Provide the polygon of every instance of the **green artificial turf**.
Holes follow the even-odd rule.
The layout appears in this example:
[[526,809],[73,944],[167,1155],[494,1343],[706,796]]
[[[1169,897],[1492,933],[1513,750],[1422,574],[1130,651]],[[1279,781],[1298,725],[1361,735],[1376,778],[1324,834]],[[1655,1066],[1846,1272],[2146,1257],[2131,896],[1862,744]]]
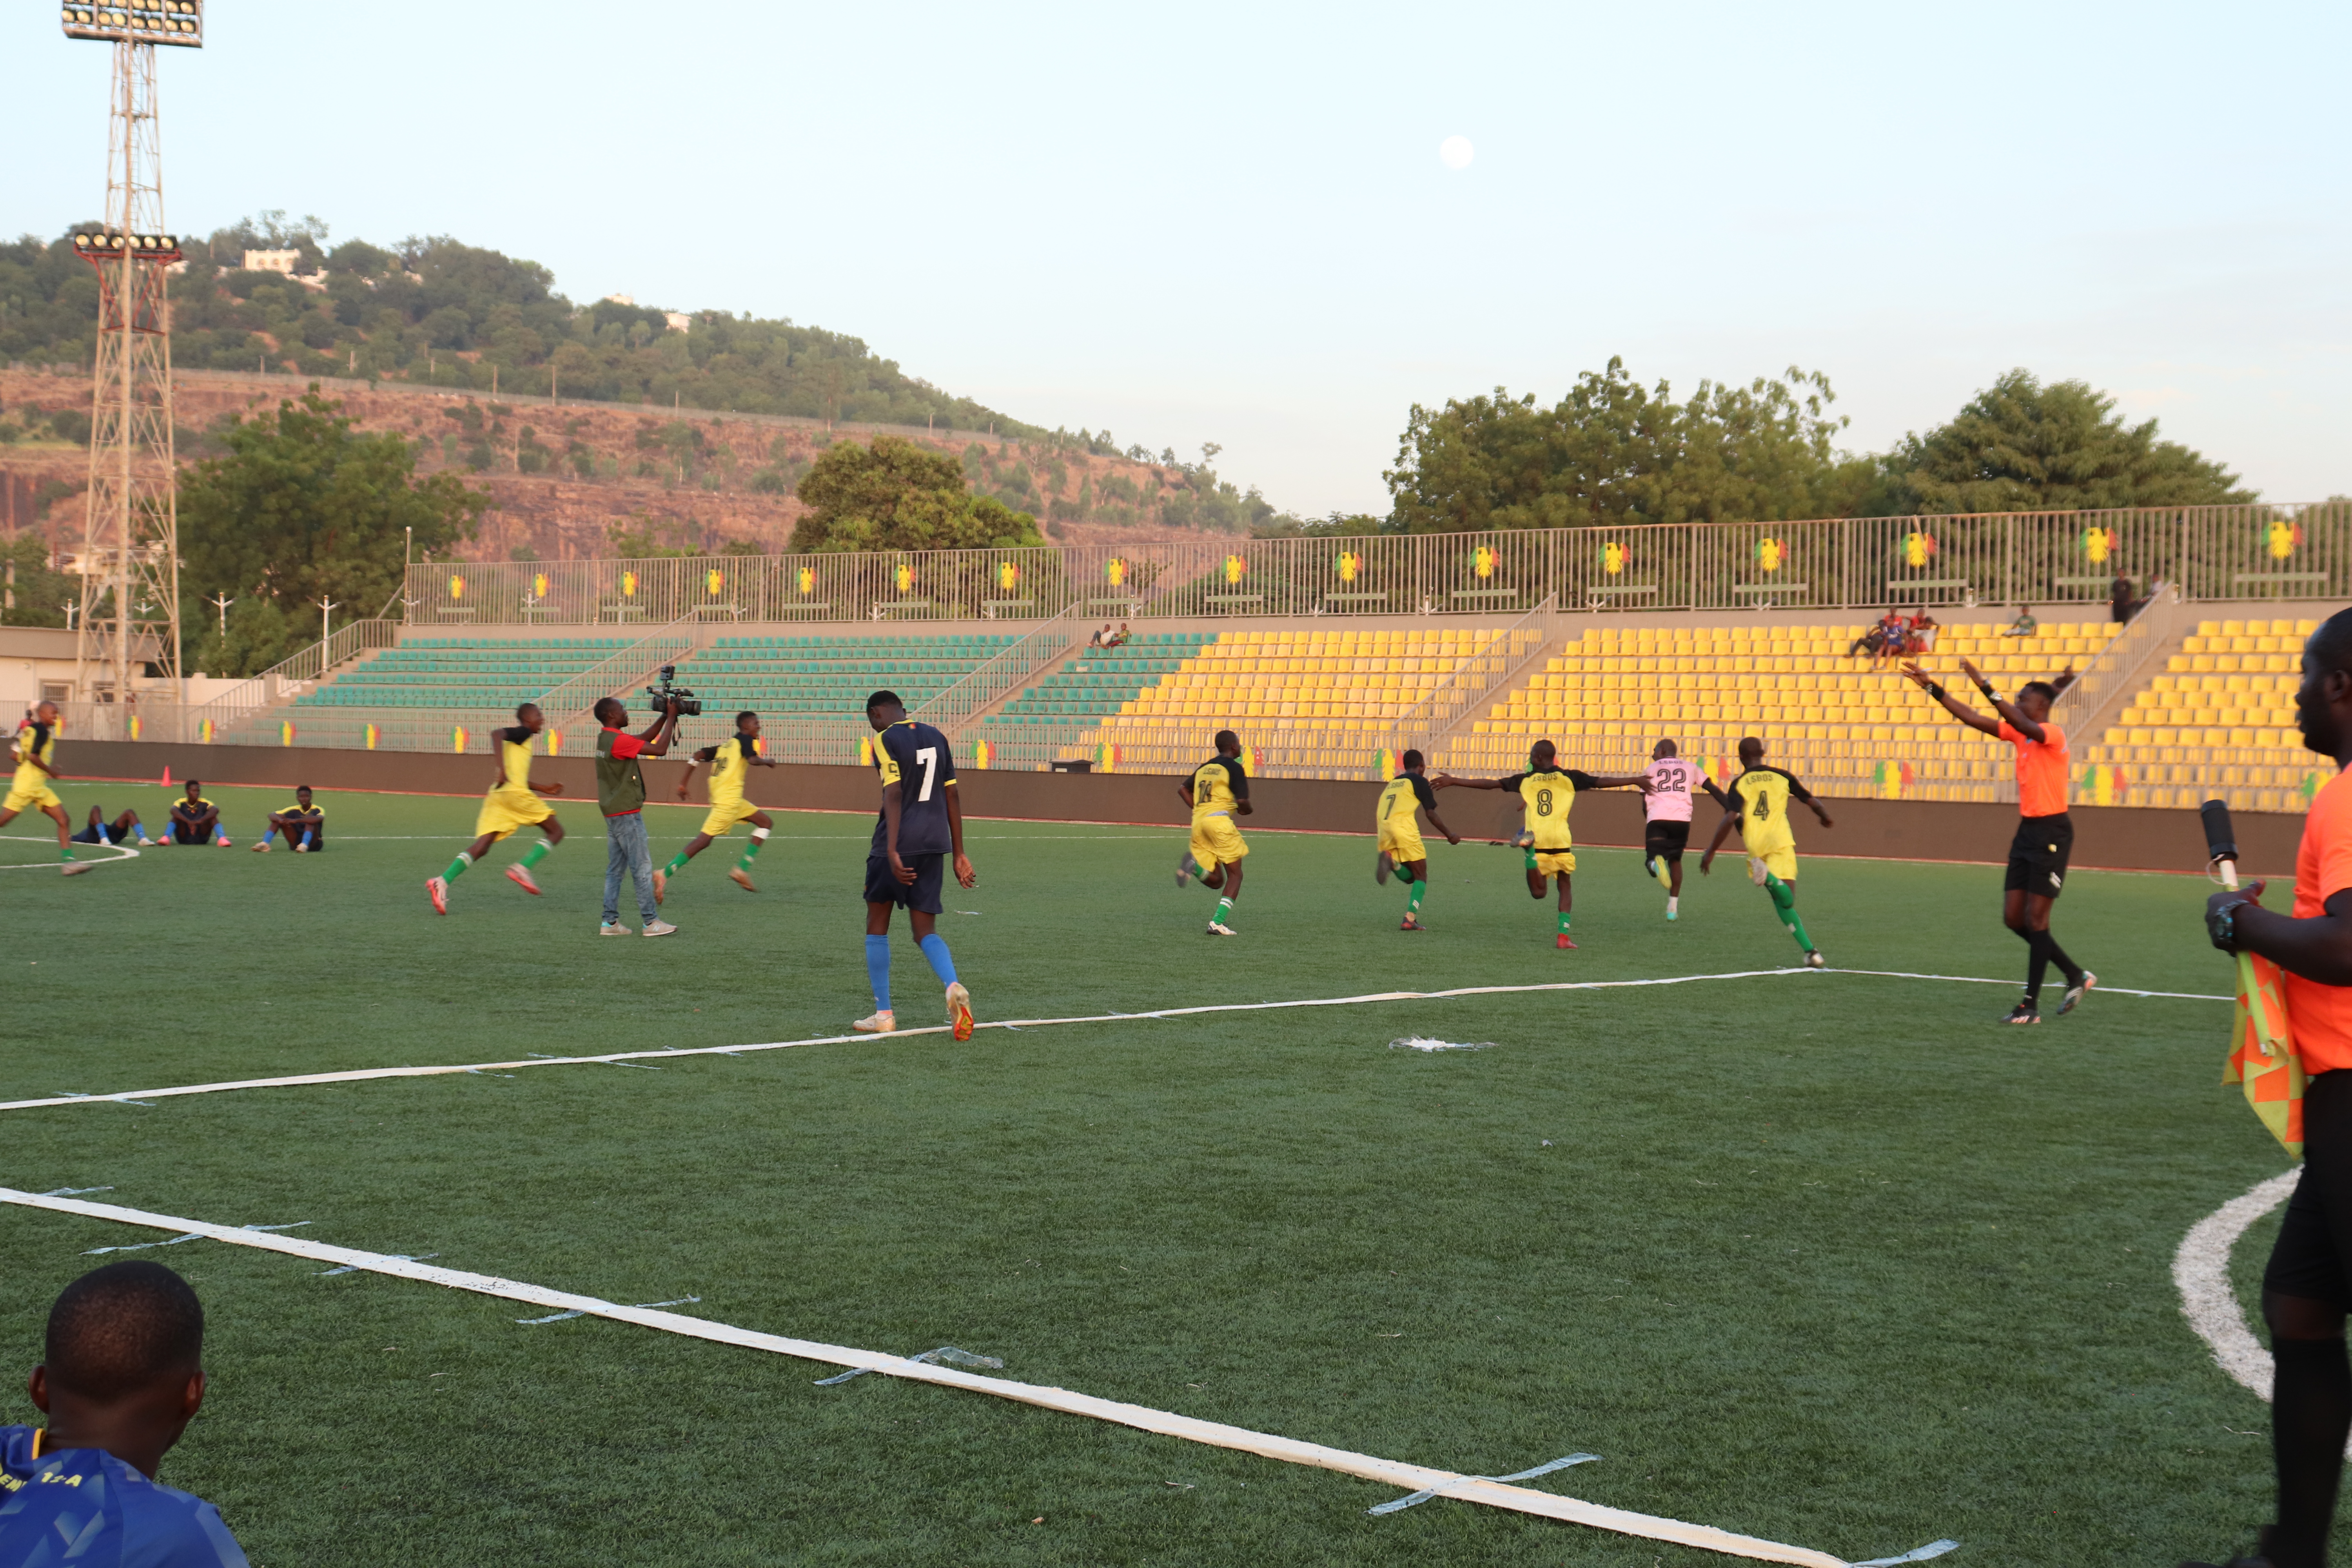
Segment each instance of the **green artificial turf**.
[[[614,1067],[572,1067],[0,1112],[1,1182],[217,1223],[309,1225],[296,1234],[634,1303],[700,1297],[679,1310],[759,1330],[903,1353],[950,1343],[1006,1361],[1004,1374],[1399,1459],[1497,1475],[1582,1449],[1603,1458],[1531,1485],[1864,1559],[1957,1536],[1956,1564],[2160,1564],[2242,1548],[2269,1508],[2264,1407],[2219,1372],[2180,1316],[2168,1268],[2186,1228],[2284,1162],[2218,1071],[2228,1013],[2220,1003],[2105,995],[2034,1030],[1999,1027],[2008,988],[1833,973],[982,1031]],[[541,1310],[201,1241],[145,1253],[189,1274],[208,1305],[213,1397],[163,1476],[216,1501],[262,1568],[313,1563],[1558,1564],[1656,1568],[1724,1558],[1442,1500],[1374,1520],[1394,1489],[878,1375],[820,1389],[831,1368],[590,1319],[520,1327]],[[866,818],[784,816],[744,895],[715,847],[675,883],[660,943],[596,935],[604,848],[593,806],[562,805],[575,836],[539,867],[542,899],[505,881],[503,846],[433,915],[422,885],[470,835],[470,800],[330,795],[326,855],[246,852],[272,793],[218,788],[236,848],[170,848],[64,880],[23,817],[0,840],[12,972],[0,1098],[103,1092],[292,1072],[830,1037],[867,1010],[859,905]],[[1202,936],[1211,895],[1174,888],[1175,830],[971,822],[979,883],[941,921],[983,1021],[1412,990],[1778,969],[1796,952],[1735,858],[1687,886],[1676,924],[1630,851],[1584,853],[1571,953],[1507,849],[1435,843],[1426,934],[1397,932],[1404,889],[1372,884],[1370,839],[1256,834],[1233,941]],[[1999,869],[1808,858],[1799,908],[1835,966],[2015,978],[2024,948],[1999,926]],[[2200,879],[2077,872],[2057,910],[2059,938],[2110,985],[2220,994],[2231,973],[2201,938]],[[103,1247],[158,1238],[120,1225],[0,1207],[0,1367],[30,1367],[48,1300]],[[896,975],[901,1020],[932,1023],[939,988],[900,928]],[[160,821],[160,788],[69,786],[69,805],[131,804]],[[657,858],[692,831],[699,811],[655,810]],[[1493,1047],[1428,1055],[1389,1046],[1411,1034]]]

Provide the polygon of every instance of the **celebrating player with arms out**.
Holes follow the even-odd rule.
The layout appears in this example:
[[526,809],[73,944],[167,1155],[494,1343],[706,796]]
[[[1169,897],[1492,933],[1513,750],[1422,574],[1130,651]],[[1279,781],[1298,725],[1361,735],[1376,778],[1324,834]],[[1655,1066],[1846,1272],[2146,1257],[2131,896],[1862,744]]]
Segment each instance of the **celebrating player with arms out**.
[[1644,868],[1654,879],[1668,881],[1666,920],[1678,920],[1678,901],[1683,881],[1682,859],[1687,842],[1694,807],[1693,790],[1696,786],[1723,805],[1727,798],[1696,764],[1679,758],[1675,742],[1662,739],[1654,746],[1652,762],[1642,776],[1645,807]]
[[1415,820],[1417,813],[1426,811],[1431,826],[1445,836],[1450,845],[1459,845],[1460,837],[1438,816],[1433,788],[1424,775],[1425,758],[1418,750],[1407,750],[1401,758],[1402,772],[1383,787],[1376,810],[1376,829],[1379,840],[1375,881],[1384,885],[1392,869],[1412,888],[1400,930],[1412,932],[1426,929],[1417,920],[1428,880],[1425,849]]
[[1196,769],[1179,788],[1180,796],[1192,812],[1192,839],[1176,869],[1176,885],[1181,889],[1193,879],[1222,896],[1203,934],[1234,936],[1230,919],[1243,879],[1242,859],[1250,852],[1233,819],[1234,816],[1253,814],[1246,774],[1240,762],[1241,744],[1234,731],[1221,731],[1214,737],[1217,754]]
[[736,716],[737,732],[727,741],[693,753],[677,791],[677,799],[686,802],[695,765],[709,763],[709,788],[710,808],[698,834],[654,878],[656,902],[666,898],[667,880],[738,822],[750,822],[752,833],[730,878],[747,891],[756,891],[749,872],[771,832],[773,820],[744,798],[751,766],[775,767],[774,762],[758,753],[761,722],[755,711],[744,710]]
[[543,714],[536,704],[525,701],[516,709],[516,725],[493,731],[500,752],[500,765],[493,785],[478,814],[478,837],[467,850],[461,851],[443,874],[429,879],[425,887],[436,913],[446,914],[449,885],[497,842],[521,826],[539,825],[545,837],[529,850],[519,864],[507,868],[507,876],[532,895],[541,891],[529,870],[563,838],[562,825],[538,795],[561,794],[561,783],[534,783],[529,778],[532,742],[544,727]]
[[854,1024],[862,1032],[887,1033],[897,1028],[891,1002],[889,929],[893,909],[903,904],[909,911],[912,935],[944,988],[948,1020],[958,1041],[971,1038],[974,1025],[970,994],[960,982],[947,942],[934,929],[941,907],[942,865],[950,854],[958,883],[970,889],[977,877],[963,849],[962,815],[948,739],[933,726],[908,719],[898,695],[886,690],[870,695],[866,710],[869,724],[877,733],[874,751],[882,786],[881,803],[866,867],[866,956],[877,1012]]
[[1826,828],[1834,825],[1823,807],[1790,773],[1763,764],[1763,742],[1750,736],[1740,741],[1738,751],[1744,771],[1723,795],[1727,811],[1699,867],[1703,875],[1710,872],[1712,860],[1735,822],[1740,827],[1752,880],[1768,890],[1777,915],[1803,950],[1807,967],[1822,968],[1826,963],[1795,910],[1797,865],[1793,835],[1787,816],[1791,797],[1808,805]]
[[1601,778],[1580,770],[1558,768],[1555,743],[1541,739],[1531,745],[1527,771],[1499,781],[1465,780],[1441,773],[1434,786],[1507,791],[1519,795],[1524,806],[1524,829],[1515,843],[1526,852],[1527,882],[1531,898],[1541,900],[1549,878],[1558,877],[1558,950],[1574,950],[1577,946],[1570,935],[1572,905],[1571,877],[1576,865],[1569,820],[1575,795],[1580,791],[1637,784],[1640,778]]
[[1961,659],[1961,669],[1998,710],[1997,721],[1952,697],[1916,663],[1906,664],[1903,671],[1962,723],[2014,745],[2021,821],[2013,839],[2004,882],[2004,924],[2029,944],[2030,957],[2024,994],[2002,1022],[2015,1026],[2039,1023],[2038,1000],[2049,964],[2056,963],[2067,983],[2058,1014],[2070,1013],[2096,984],[2096,976],[2075,963],[2055,942],[2049,931],[2051,910],[2062,889],[2074,837],[2066,794],[2072,758],[2063,731],[2048,719],[2057,689],[2037,679],[2022,686],[2014,703],[2000,700],[1972,662]]
[[68,817],[49,781],[59,776],[53,766],[59,713],[55,702],[43,701],[36,708],[32,720],[19,732],[16,740],[17,767],[4,805],[0,805],[0,826],[13,820],[27,805],[36,805],[55,822],[64,875],[72,876],[89,869],[93,863],[79,862],[71,850],[71,829]]

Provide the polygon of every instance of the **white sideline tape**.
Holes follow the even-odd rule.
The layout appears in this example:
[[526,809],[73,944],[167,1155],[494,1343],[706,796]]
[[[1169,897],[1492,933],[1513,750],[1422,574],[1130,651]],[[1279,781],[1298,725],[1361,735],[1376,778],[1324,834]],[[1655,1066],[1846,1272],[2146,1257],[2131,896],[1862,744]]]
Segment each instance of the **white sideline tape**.
[[[136,847],[126,845],[77,843],[76,850],[78,863],[89,869],[140,858],[140,852]],[[56,860],[0,865],[0,870],[43,870],[58,871],[62,863]],[[90,849],[107,849],[114,852],[112,859],[80,860],[80,851]],[[29,842],[55,842],[27,835],[5,835],[1,837]]]
[[[1528,1469],[1503,1476],[1468,1478],[1505,1483],[1537,1478],[1567,1468],[1601,1459],[1600,1455],[1580,1452],[1563,1457]],[[1446,1487],[1422,1489],[1405,1497],[1369,1508],[1365,1512],[1373,1516],[1383,1516],[1413,1507],[1447,1492]]]
[[626,1306],[505,1279],[437,1268],[417,1261],[236,1226],[215,1225],[113,1205],[0,1187],[0,1202],[206,1238],[635,1325],[688,1337],[963,1389],[1277,1460],[1324,1468],[1410,1489],[1444,1489],[1448,1497],[1717,1552],[1806,1568],[1860,1568],[1827,1553],[1423,1466],[1385,1459],[1055,1388],[988,1376],[888,1354],[771,1334],[646,1307]]
[[2231,1254],[2244,1231],[2291,1196],[2300,1174],[2299,1166],[2259,1184],[2192,1226],[2178,1247],[2171,1269],[2184,1316],[2210,1350],[2215,1361],[2231,1378],[2267,1402],[2273,1396],[2274,1359],[2251,1331],[2230,1279]]
[[[898,1030],[887,1036],[854,1033],[794,1040],[688,1048],[660,1047],[590,1056],[530,1056],[526,1060],[367,1068],[125,1091],[109,1095],[71,1095],[0,1102],[0,1112],[94,1102],[142,1103],[153,1099],[260,1089],[311,1086],[392,1079],[499,1072],[504,1069],[574,1065],[639,1065],[635,1058],[745,1054],[822,1045],[856,1043],[950,1032],[948,1025]],[[1783,968],[1654,978],[1475,986],[1433,992],[1395,991],[1340,997],[1182,1006],[1152,1011],[978,1023],[976,1029],[1019,1029],[1056,1026],[1161,1019],[1235,1012],[1327,1007],[1483,995],[1650,987],[1755,978],[1843,974],[2011,985],[2016,982],[1974,977],[1839,969]],[[2101,986],[2100,994],[2231,1002],[2233,998]]]

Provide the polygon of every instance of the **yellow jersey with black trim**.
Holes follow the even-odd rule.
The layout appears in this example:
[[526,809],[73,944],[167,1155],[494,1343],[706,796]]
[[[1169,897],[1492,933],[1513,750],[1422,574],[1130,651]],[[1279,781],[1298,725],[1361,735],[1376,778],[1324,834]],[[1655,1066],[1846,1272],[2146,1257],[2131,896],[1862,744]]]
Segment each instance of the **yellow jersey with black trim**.
[[713,807],[739,805],[744,800],[749,767],[756,753],[755,742],[739,733],[708,750],[706,759],[709,764],[709,801]]
[[1247,777],[1239,758],[1218,755],[1195,768],[1192,775],[1194,822],[1214,816],[1231,816],[1236,805],[1249,799]]
[[1790,800],[1811,801],[1811,794],[1788,772],[1775,767],[1759,766],[1744,772],[1731,784],[1726,795],[1732,809],[1737,811],[1744,846],[1751,855],[1791,846],[1795,840],[1789,818]]
[[55,727],[35,721],[19,730],[16,745],[17,762],[14,782],[20,786],[35,786],[46,784],[50,774],[43,771],[44,766],[53,766],[58,736]]
[[1532,847],[1538,852],[1563,852],[1574,847],[1569,822],[1575,793],[1598,786],[1594,776],[1578,770],[1531,770],[1502,781],[1502,787],[1517,794],[1522,801],[1525,830],[1533,837]]
[[499,788],[530,794],[530,773],[534,732],[522,725],[500,729],[497,733],[500,743],[501,774]]
[[1416,773],[1400,773],[1384,786],[1376,809],[1376,830],[1383,826],[1418,830],[1414,814],[1422,808],[1434,809],[1436,805],[1434,791],[1424,775]]

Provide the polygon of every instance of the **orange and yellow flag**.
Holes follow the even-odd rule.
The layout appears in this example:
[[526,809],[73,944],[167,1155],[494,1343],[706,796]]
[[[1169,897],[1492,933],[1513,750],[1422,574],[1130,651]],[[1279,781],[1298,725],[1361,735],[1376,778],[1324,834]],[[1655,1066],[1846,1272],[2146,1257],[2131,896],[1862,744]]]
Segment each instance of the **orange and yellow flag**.
[[2274,963],[2258,956],[2240,954],[2240,990],[2232,1022],[2231,1051],[2225,1063],[2222,1082],[2242,1082],[2249,1106],[2294,1160],[2303,1157],[2303,1101],[2307,1079],[2294,1040],[2284,1001],[2282,972]]

